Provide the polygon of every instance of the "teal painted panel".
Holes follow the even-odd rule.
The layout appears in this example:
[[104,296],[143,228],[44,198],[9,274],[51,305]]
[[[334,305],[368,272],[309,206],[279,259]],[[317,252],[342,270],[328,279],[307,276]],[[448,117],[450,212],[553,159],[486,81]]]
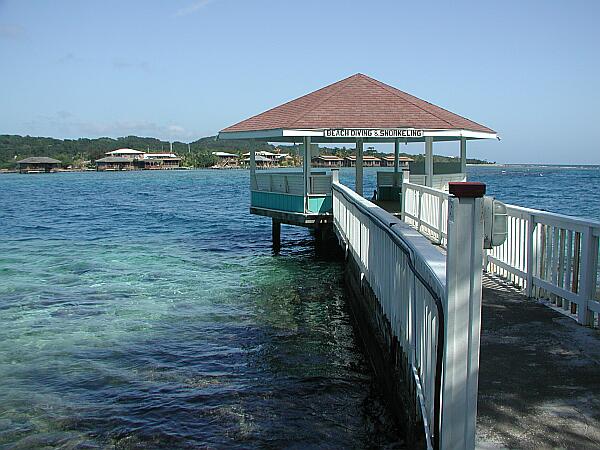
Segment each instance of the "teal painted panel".
[[401,187],[385,186],[379,186],[378,188],[377,199],[384,201],[396,201],[400,199],[401,195]]
[[319,214],[330,213],[332,210],[332,196],[327,196],[325,197],[309,197],[309,211],[312,213],[321,213]]
[[251,206],[261,208],[270,209],[278,211],[295,212],[304,213],[304,204],[302,196],[293,195],[278,193],[254,191],[251,194]]
[[[304,212],[304,205],[303,196],[293,195],[279,193],[256,191],[251,192],[251,206],[253,207],[269,209],[279,211],[302,213]],[[309,212],[322,214],[332,212],[332,196],[324,197],[309,197]]]

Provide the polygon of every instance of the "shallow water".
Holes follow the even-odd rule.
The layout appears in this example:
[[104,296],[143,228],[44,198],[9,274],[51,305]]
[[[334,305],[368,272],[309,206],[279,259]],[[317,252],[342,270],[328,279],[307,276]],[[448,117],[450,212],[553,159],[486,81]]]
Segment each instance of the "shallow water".
[[[47,175],[0,175],[0,379],[0,444],[1,448],[79,447],[151,448],[155,447],[276,448],[286,446],[331,448],[397,446],[401,440],[373,384],[372,375],[353,330],[343,294],[340,263],[316,259],[310,234],[302,228],[282,227],[282,256],[272,257],[270,221],[248,214],[248,173],[244,171],[195,171],[110,173],[66,173]],[[472,168],[469,177],[488,183],[488,192],[507,202],[595,218],[600,217],[600,170]],[[366,170],[365,193],[374,190],[375,170]],[[341,180],[352,184],[352,170],[342,170]]]
[[3,232],[0,249],[0,446],[30,448],[45,446],[188,447],[202,446],[235,448],[296,446],[355,447],[390,445],[399,438],[373,386],[372,375],[357,344],[343,296],[340,264],[316,259],[310,235],[303,229],[284,226],[282,257],[271,256],[269,221],[248,214],[247,172],[183,171],[179,172],[83,173],[0,177],[0,222]]

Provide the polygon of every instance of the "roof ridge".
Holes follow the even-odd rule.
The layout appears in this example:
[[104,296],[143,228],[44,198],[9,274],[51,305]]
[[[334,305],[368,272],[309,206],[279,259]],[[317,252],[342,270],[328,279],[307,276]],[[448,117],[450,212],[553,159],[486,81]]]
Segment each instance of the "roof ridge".
[[[398,92],[418,99],[430,105],[435,106],[435,105],[413,96],[405,92],[386,84],[382,82],[371,78],[367,76],[364,76],[367,80],[381,88],[399,97],[416,107],[423,111],[432,115],[438,119],[447,123],[451,126],[455,126],[454,124],[432,112],[427,110],[410,100],[401,95],[400,96]],[[449,113],[450,111],[445,110]]]
[[[297,122],[303,117],[309,113],[313,111],[319,106],[329,99],[334,95],[340,92],[345,86],[344,82],[362,74],[358,73],[350,76],[331,84],[320,89],[321,90],[331,87],[337,84],[340,85],[332,90],[332,92],[320,101],[318,102],[309,109],[304,111],[291,121],[290,124],[293,124]],[[312,93],[318,92],[318,90]],[[305,95],[310,95],[310,93]]]

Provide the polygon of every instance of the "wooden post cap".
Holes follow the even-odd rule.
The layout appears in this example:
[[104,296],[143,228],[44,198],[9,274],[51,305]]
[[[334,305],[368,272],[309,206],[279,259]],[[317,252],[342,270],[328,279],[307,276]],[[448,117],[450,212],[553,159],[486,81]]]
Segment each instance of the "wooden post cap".
[[449,182],[449,193],[459,198],[474,198],[483,197],[486,191],[486,184],[479,182]]

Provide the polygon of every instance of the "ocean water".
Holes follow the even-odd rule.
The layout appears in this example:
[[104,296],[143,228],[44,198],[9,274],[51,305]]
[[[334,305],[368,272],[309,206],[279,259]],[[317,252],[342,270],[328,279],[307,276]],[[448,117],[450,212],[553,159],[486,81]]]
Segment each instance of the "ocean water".
[[[276,257],[271,252],[269,220],[248,214],[248,172],[197,170],[172,172],[78,173],[0,176],[0,448],[281,448],[347,448],[400,447],[402,440],[374,384],[373,376],[353,329],[344,296],[340,263],[317,258],[307,229],[282,226],[282,253]],[[505,202],[600,219],[600,169],[471,167],[469,178],[488,183],[488,192]],[[365,192],[372,192],[375,184],[375,170],[366,170]],[[352,170],[341,170],[341,180],[352,185]]]
[[116,173],[68,173],[41,175],[6,175],[0,177],[0,440],[2,448],[78,447],[91,448],[278,448],[394,446],[400,438],[374,387],[371,372],[354,334],[344,299],[340,263],[316,259],[310,234],[302,228],[282,227],[282,256],[272,256],[270,221],[249,214],[247,171],[179,171]]

